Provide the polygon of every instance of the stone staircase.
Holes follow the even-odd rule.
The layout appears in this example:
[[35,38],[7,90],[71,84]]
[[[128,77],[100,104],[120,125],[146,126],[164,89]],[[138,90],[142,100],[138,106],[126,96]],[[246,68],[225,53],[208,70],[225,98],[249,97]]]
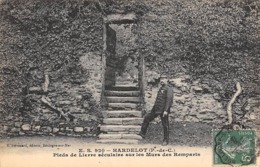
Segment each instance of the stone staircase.
[[107,103],[107,107],[102,111],[103,119],[103,123],[100,128],[101,134],[99,134],[97,142],[99,143],[103,143],[132,144],[137,144],[140,139],[142,139],[138,134],[141,129],[141,125],[143,120],[142,115],[142,111],[138,109],[141,102],[140,91],[139,87],[130,85],[123,85],[111,87],[106,89],[104,93]]

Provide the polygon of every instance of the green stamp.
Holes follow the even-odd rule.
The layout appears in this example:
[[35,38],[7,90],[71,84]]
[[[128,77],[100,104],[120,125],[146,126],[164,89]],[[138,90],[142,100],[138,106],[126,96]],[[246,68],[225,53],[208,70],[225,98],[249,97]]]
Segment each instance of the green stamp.
[[213,160],[215,165],[231,164],[238,165],[246,165],[255,164],[256,162],[255,150],[256,146],[256,134],[254,130],[231,130],[224,129],[220,130],[213,130],[213,146],[214,150],[213,154],[214,158]]

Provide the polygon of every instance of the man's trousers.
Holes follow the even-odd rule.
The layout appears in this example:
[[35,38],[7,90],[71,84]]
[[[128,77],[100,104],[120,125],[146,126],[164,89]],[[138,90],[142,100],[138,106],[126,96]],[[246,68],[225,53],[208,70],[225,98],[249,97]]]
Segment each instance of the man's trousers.
[[152,113],[149,113],[145,115],[141,130],[141,133],[144,137],[145,135],[150,122],[155,118],[160,115],[162,123],[164,135],[164,137],[163,141],[167,141],[168,143],[169,139],[169,122],[168,115],[170,114],[167,114],[167,115],[163,117],[163,114],[157,114],[154,112],[150,112]]

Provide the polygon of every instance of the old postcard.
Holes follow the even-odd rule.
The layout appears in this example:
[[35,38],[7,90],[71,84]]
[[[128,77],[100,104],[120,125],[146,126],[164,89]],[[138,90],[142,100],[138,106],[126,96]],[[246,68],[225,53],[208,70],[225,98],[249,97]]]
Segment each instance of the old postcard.
[[112,167],[122,166],[137,167],[141,166],[184,167],[236,167],[241,166],[260,167],[259,148],[260,122],[260,0],[254,0],[90,0],[0,0],[0,167],[52,167],[89,166]]

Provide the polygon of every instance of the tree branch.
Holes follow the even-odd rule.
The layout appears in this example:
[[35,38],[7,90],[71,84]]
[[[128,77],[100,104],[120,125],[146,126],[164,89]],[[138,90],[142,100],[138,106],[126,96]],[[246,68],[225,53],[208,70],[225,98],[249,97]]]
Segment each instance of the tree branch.
[[68,115],[64,113],[64,112],[60,110],[56,107],[51,104],[51,103],[47,101],[46,96],[47,95],[43,95],[41,99],[42,103],[44,104],[51,109],[56,113],[62,117],[60,118],[66,119],[64,120],[69,121]]
[[47,99],[46,92],[47,94],[48,90],[48,87],[50,82],[49,81],[49,76],[47,71],[45,71],[45,81],[42,87],[43,92],[45,93],[42,97],[41,100],[43,104],[44,104],[60,116],[67,121],[69,121],[75,117],[71,115],[72,114],[66,113],[65,113],[61,110],[51,104]]
[[232,97],[227,106],[227,108],[228,120],[226,124],[231,124],[233,122],[232,111],[232,106],[235,101],[238,95],[239,96],[241,94],[242,90],[241,86],[239,82],[236,83],[236,87],[237,91],[236,92]]

